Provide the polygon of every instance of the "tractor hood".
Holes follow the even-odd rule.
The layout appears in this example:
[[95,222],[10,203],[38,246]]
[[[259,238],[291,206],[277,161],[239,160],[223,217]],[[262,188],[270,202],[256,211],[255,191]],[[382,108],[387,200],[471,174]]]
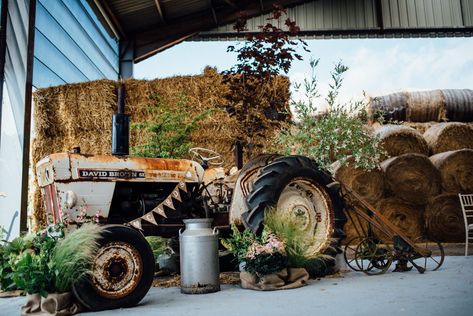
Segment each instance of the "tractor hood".
[[113,182],[120,181],[145,182],[177,182],[181,181],[190,182],[201,182],[203,178],[204,170],[198,163],[190,160],[185,160],[154,158],[123,157],[100,155],[90,155],[70,153],[56,153],[48,156],[39,161],[36,166],[36,170],[39,186],[43,187],[54,182],[89,181]]

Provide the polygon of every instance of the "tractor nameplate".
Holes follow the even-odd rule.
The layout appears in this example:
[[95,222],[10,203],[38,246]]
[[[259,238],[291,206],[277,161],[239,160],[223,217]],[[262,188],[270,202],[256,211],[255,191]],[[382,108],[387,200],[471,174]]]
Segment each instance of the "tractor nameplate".
[[120,178],[124,179],[141,178],[145,178],[145,171],[119,170],[108,170],[86,169],[78,169],[79,177],[88,179],[92,178],[109,179]]

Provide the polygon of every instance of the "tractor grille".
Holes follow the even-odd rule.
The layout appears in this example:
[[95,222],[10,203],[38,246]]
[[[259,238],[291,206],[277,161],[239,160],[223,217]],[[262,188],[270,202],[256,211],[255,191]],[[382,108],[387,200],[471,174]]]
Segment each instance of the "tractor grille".
[[[53,223],[55,224],[58,222],[59,216],[59,207],[56,188],[54,184],[50,184],[42,188],[44,200],[44,204],[46,211],[47,214],[52,216]],[[48,216],[48,220],[49,220],[49,216]]]

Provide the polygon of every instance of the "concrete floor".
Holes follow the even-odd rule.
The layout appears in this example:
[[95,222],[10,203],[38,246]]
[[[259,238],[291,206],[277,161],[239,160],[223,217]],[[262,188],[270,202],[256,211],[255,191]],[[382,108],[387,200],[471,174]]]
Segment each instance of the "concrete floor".
[[[309,285],[302,288],[284,291],[262,292],[242,289],[238,286],[224,285],[219,293],[200,295],[189,295],[181,294],[178,288],[152,288],[139,306],[132,308],[83,314],[89,316],[128,315],[190,316],[211,315],[227,316],[236,315],[321,315],[326,316],[349,315],[380,315],[451,316],[473,316],[473,256],[465,257],[448,256],[442,267],[437,271],[420,274],[415,271],[400,273],[389,272],[379,276],[367,276],[363,273],[350,271],[339,277],[310,281]],[[21,306],[26,298],[16,298],[0,299],[0,315],[19,315]]]

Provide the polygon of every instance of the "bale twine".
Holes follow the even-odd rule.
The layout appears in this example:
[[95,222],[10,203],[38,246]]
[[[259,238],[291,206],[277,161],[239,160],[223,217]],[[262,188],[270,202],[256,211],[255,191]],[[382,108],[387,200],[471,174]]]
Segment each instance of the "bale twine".
[[450,121],[469,122],[473,122],[473,90],[467,89],[443,89],[442,92],[444,97],[446,112],[447,119]]
[[432,91],[408,92],[407,95],[407,105],[406,119],[407,121],[416,122],[441,121],[446,119],[445,112],[444,99],[443,95],[440,90],[434,90]]
[[433,154],[454,150],[466,148],[473,149],[473,126],[464,123],[454,122],[450,122],[446,123],[440,123],[432,126],[423,134],[424,138],[427,142],[431,152]]
[[387,95],[375,97],[370,99],[368,103],[368,112],[372,115],[382,115],[385,121],[406,121],[407,99],[407,94],[404,92],[400,92]]
[[332,166],[334,176],[337,180],[356,192],[364,199],[370,203],[381,199],[384,195],[384,191],[385,185],[383,172],[379,169],[374,169],[368,171],[360,168],[356,168],[351,162],[343,166],[337,161]]
[[414,129],[407,126],[399,125],[385,125],[375,129],[375,134],[380,140],[380,145],[386,152],[388,157],[392,157],[402,155],[408,153],[416,153],[426,155],[428,155],[429,151],[428,146],[421,134]]
[[[423,219],[424,208],[421,206],[411,204],[397,198],[390,197],[379,201],[376,206],[378,211],[388,219],[393,224],[397,227],[409,238],[414,239],[422,236],[424,230]],[[375,234],[382,238],[385,237],[383,233],[375,230]]]
[[381,163],[381,167],[385,174],[385,178],[388,192],[394,196],[409,203],[417,205],[422,205],[427,203],[429,198],[439,193],[441,188],[441,182],[440,173],[426,156],[418,154],[405,154],[403,155],[391,158]]
[[427,230],[428,237],[432,240],[447,242],[459,242],[464,241],[465,235],[465,231],[464,222],[459,199],[457,194],[442,194],[432,198],[426,208],[424,216]]
[[430,157],[432,162],[440,172],[442,180],[442,186],[443,192],[450,193],[469,193],[473,192],[473,149],[461,149],[459,150],[451,151],[440,153]]

